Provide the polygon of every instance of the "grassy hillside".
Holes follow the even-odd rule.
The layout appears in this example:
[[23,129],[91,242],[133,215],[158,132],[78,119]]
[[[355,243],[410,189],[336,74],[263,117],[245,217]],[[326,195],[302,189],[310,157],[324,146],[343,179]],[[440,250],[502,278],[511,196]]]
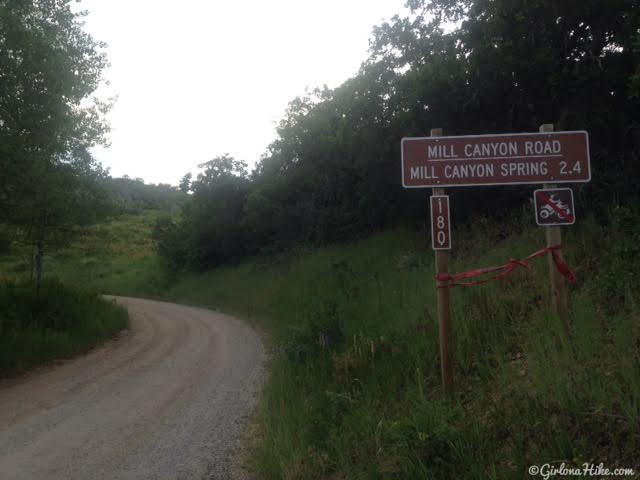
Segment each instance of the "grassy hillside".
[[[74,238],[72,243],[67,247],[48,253],[45,258],[45,276],[59,279],[66,283],[103,292],[115,293],[142,294],[164,287],[166,283],[157,257],[154,252],[151,233],[155,221],[164,212],[148,210],[141,213],[125,215],[90,227]],[[14,243],[9,254],[0,257],[0,277],[22,280],[29,278],[31,252],[28,247]]]
[[81,285],[104,292],[114,293],[143,294],[163,288],[166,284],[158,258],[155,254],[151,237],[151,231],[157,218],[164,214],[159,211],[147,211],[142,213],[122,216],[109,222],[92,226],[69,247],[53,255],[50,260],[50,273],[67,282]]
[[[592,219],[564,231],[566,257],[578,276],[578,285],[568,287],[572,313],[568,337],[548,308],[546,259],[533,260],[531,270],[518,270],[504,281],[453,291],[457,397],[450,403],[443,400],[440,382],[433,257],[425,234],[392,230],[355,242],[261,258],[201,274],[184,275],[171,283],[164,278],[147,237],[154,216],[131,216],[95,229],[81,249],[72,249],[55,260],[55,269],[66,278],[111,292],[160,296],[183,302],[207,305],[239,314],[268,332],[273,349],[271,372],[260,406],[260,441],[256,442],[253,459],[260,478],[524,478],[529,464],[603,462],[608,466],[640,467],[637,452],[640,447],[640,285],[636,278],[640,265],[639,212],[626,207],[611,210],[606,229]],[[530,226],[530,211],[503,224],[476,219],[472,228],[455,230],[452,272],[500,264],[512,257],[521,258],[545,245],[543,229]]]
[[[502,282],[453,291],[457,397],[451,405],[443,400],[440,381],[432,254],[423,236],[400,231],[382,233],[366,240],[278,258],[263,259],[184,278],[166,293],[174,299],[226,308],[261,323],[272,336],[274,347],[272,371],[261,405],[262,440],[255,450],[256,465],[263,478],[378,478],[523,478],[529,465],[563,461],[577,465],[587,462],[639,467],[637,453],[640,443],[640,312],[638,304],[638,232],[624,231],[619,224],[607,231],[591,221],[565,232],[566,254],[580,281],[569,289],[572,311],[569,336],[564,335],[560,322],[548,311],[546,260],[535,260],[532,271],[518,271]],[[510,257],[523,257],[544,245],[543,229],[521,228],[521,221],[499,226],[478,220],[470,231],[457,231],[452,272],[503,263]],[[622,209],[614,214],[616,220],[635,215]],[[504,230],[518,233],[500,241]]]

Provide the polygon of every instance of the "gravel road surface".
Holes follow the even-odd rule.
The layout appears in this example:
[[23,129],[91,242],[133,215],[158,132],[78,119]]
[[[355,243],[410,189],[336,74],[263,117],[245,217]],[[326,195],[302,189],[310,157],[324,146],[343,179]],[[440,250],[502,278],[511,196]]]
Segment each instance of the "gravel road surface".
[[42,369],[23,378],[0,381],[0,478],[9,480],[106,479],[228,479],[231,456],[238,445],[248,414],[255,405],[265,356],[261,341],[253,330],[234,318],[207,310],[141,299],[117,298],[130,312],[130,329],[114,340],[81,357]]

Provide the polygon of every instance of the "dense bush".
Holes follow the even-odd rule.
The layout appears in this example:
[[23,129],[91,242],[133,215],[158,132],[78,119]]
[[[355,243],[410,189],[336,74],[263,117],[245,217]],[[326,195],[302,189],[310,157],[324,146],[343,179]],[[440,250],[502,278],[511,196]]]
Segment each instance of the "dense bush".
[[53,359],[67,357],[87,350],[126,327],[128,319],[126,310],[112,302],[102,299],[96,294],[69,288],[56,281],[44,281],[38,295],[30,284],[0,283],[0,374],[7,374],[22,370]]

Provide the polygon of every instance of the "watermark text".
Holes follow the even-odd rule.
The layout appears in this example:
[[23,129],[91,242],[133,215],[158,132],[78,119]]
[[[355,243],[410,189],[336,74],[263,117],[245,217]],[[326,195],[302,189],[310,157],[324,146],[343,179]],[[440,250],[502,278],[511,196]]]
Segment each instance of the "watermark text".
[[564,463],[556,465],[548,463],[537,465],[531,465],[528,470],[530,476],[539,476],[544,480],[548,480],[557,476],[562,478],[567,477],[595,477],[599,478],[608,477],[626,477],[634,476],[635,472],[633,468],[608,468],[602,463],[598,464],[588,463],[584,463],[580,466],[571,466]]

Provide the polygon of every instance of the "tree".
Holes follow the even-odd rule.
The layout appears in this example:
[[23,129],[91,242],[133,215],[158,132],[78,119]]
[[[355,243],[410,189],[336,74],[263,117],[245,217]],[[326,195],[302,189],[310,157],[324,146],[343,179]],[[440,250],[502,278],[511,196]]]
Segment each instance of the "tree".
[[179,184],[179,190],[184,193],[188,193],[191,189],[192,174],[189,172],[182,177]]
[[42,273],[42,262],[49,229],[67,230],[69,226],[83,223],[100,211],[101,195],[96,181],[105,174],[89,153],[90,148],[100,143],[105,144],[108,127],[104,120],[109,104],[95,100],[87,102],[100,83],[102,70],[108,64],[102,46],[81,28],[83,13],[75,13],[70,9],[71,0],[40,0],[36,2],[5,0],[0,5],[0,169],[0,220],[20,226],[36,246],[37,287]]
[[[355,76],[334,89],[317,89],[292,101],[277,129],[277,136],[248,179],[239,171],[234,179],[232,158],[220,158],[206,167],[208,172],[190,185],[194,193],[186,205],[184,226],[200,258],[222,252],[235,255],[250,253],[273,246],[283,248],[295,242],[324,243],[404,223],[424,224],[425,192],[401,189],[399,147],[402,136],[424,136],[434,127],[442,127],[450,135],[536,131],[541,123],[555,122],[557,129],[589,130],[594,180],[580,191],[592,211],[609,203],[613,190],[620,200],[636,195],[640,172],[640,3],[626,0],[408,0],[412,13],[406,18],[396,17],[374,29],[369,55]],[[491,192],[480,188],[456,190],[456,217],[463,221],[476,212],[501,217],[530,197],[528,189],[504,187]],[[224,236],[225,223],[233,234]],[[226,244],[233,237],[238,244]]]
[[225,154],[199,165],[203,170],[191,184],[190,188],[193,193],[182,209],[182,217],[177,224],[170,219],[159,219],[154,228],[154,238],[159,253],[166,258],[173,269],[179,269],[187,266],[198,269],[204,269],[241,256],[247,252],[246,231],[242,220],[244,207],[250,187],[246,163]]
[[[640,3],[623,0],[600,1],[506,0],[412,0],[414,19],[396,19],[378,29],[373,42],[373,61],[387,61],[404,72],[398,80],[396,93],[390,101],[398,105],[395,111],[407,113],[396,116],[397,131],[405,135],[424,135],[431,126],[442,126],[448,134],[462,134],[535,131],[541,123],[555,123],[558,130],[584,129],[590,132],[592,161],[599,174],[585,189],[589,198],[607,197],[613,189],[622,197],[636,194],[635,184],[627,180],[639,176],[640,97],[634,96],[634,75],[640,66],[640,51],[637,43],[640,21]],[[480,202],[488,206],[483,190],[462,191],[457,204],[472,207]],[[513,204],[521,200],[518,193],[523,190],[505,189],[497,193],[508,196],[510,201],[492,195],[497,204]],[[443,22],[457,22],[459,26],[446,33],[442,29]]]
[[[24,217],[15,216],[11,219],[21,226],[22,237],[34,247],[34,255],[32,273],[37,291],[39,289],[43,274],[44,255],[47,249],[67,244],[72,237],[82,228],[103,218],[113,211],[113,203],[103,184],[107,172],[97,168],[89,172],[78,172],[74,166],[69,164],[49,164],[43,163],[38,171],[40,181],[34,182],[35,187],[32,197],[21,202],[20,211]],[[41,182],[46,181],[46,186]]]

